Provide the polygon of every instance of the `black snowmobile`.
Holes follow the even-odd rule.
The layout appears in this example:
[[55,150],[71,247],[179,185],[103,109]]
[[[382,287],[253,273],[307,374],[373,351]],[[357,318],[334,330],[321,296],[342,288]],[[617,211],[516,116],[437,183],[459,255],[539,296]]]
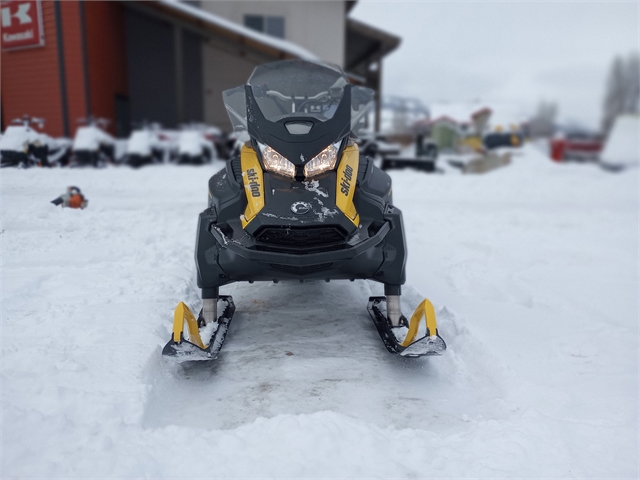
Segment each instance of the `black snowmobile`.
[[370,158],[360,155],[355,140],[373,100],[373,90],[350,84],[340,68],[298,60],[285,60],[257,67],[245,85],[223,92],[224,102],[236,133],[248,138],[239,155],[209,180],[209,207],[200,214],[196,242],[197,282],[202,291],[203,307],[197,319],[183,302],[179,304],[174,315],[173,337],[163,349],[163,355],[180,361],[214,359],[221,348],[235,309],[232,297],[219,295],[219,287],[235,282],[371,279],[383,283],[385,296],[370,298],[368,311],[389,352],[411,357],[442,354],[447,346],[438,334],[434,309],[428,299],[421,303],[409,321],[402,315],[400,307],[401,286],[405,281],[406,248],[401,211],[392,205],[391,178],[375,166]]

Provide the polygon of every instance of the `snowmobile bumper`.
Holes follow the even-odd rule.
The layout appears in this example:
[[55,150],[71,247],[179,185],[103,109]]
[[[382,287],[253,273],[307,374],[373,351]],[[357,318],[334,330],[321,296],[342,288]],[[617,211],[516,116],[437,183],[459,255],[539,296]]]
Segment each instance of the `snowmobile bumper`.
[[[165,346],[162,351],[163,356],[177,362],[212,360],[216,358],[222,346],[235,310],[235,306],[231,296],[220,296],[218,300],[224,304],[224,308],[214,325],[214,330],[210,335],[208,342],[204,343],[200,333],[207,331],[207,326],[201,325],[202,311],[197,321],[191,310],[181,301],[175,309],[172,339]],[[186,322],[188,333],[188,341],[184,335],[184,326]]]
[[[391,353],[413,358],[423,356],[442,355],[446,349],[446,344],[438,333],[434,307],[428,299],[424,300],[414,312],[409,322],[403,317],[404,325],[397,327],[392,327],[381,307],[386,304],[386,297],[382,296],[378,297],[373,296],[369,300],[368,309],[375,326],[387,349]],[[420,320],[425,317],[426,335],[416,340],[414,339],[418,335]]]

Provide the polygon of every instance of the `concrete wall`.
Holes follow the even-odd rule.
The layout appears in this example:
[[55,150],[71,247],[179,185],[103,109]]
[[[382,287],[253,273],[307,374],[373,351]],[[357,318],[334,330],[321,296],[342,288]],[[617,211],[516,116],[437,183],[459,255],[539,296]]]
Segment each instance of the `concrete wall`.
[[345,1],[254,1],[208,1],[200,3],[202,8],[240,24],[244,26],[244,15],[284,16],[285,20],[285,38],[307,49],[321,57],[324,61],[331,62],[343,67],[345,50],[345,26],[346,18]]

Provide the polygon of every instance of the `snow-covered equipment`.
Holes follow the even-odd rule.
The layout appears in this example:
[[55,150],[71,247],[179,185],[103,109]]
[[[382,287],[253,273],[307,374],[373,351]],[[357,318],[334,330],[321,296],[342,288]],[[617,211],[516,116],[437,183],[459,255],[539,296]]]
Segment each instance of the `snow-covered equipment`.
[[637,167],[639,163],[639,153],[640,117],[637,115],[622,115],[617,118],[611,131],[605,146],[601,154],[601,164],[603,168],[616,171],[631,167]]
[[551,160],[558,162],[574,160],[575,161],[596,161],[601,153],[603,146],[603,140],[600,133],[583,129],[574,129],[559,133],[550,140]]
[[88,200],[84,196],[79,188],[74,186],[70,186],[65,193],[50,202],[56,206],[60,205],[63,207],[67,207],[76,209],[78,208],[82,209],[86,208],[88,204]]
[[144,165],[158,163],[162,162],[164,158],[164,154],[161,140],[159,137],[160,133],[156,130],[151,128],[144,127],[140,130],[133,131],[127,143],[126,160],[127,164],[134,167],[140,167]]
[[218,157],[212,140],[208,139],[206,131],[200,128],[194,128],[191,126],[181,132],[178,139],[178,164],[205,164]]
[[[383,283],[385,296],[369,298],[371,317],[389,351],[409,357],[442,354],[447,346],[439,336],[434,311],[429,301],[422,302],[408,322],[400,309],[401,287],[405,281],[406,245],[401,211],[393,205],[390,176],[375,166],[371,158],[361,155],[355,140],[364,125],[365,116],[373,101],[373,90],[351,84],[340,68],[299,60],[285,60],[257,67],[245,85],[223,92],[224,103],[236,132],[249,135],[250,140],[243,145],[239,156],[227,162],[226,167],[209,179],[209,206],[200,214],[196,242],[197,281],[204,304],[197,317],[181,302],[175,312],[172,338],[163,349],[163,355],[180,361],[214,359],[220,350],[235,310],[232,297],[219,295],[219,288],[234,282],[336,280],[368,279]],[[419,327],[423,315],[426,327]]]
[[37,124],[41,129],[44,123],[44,119],[36,118],[25,115],[21,118],[13,120],[0,140],[0,154],[2,167],[13,166],[29,167],[34,166],[50,166],[59,162],[68,153],[69,145],[66,139],[56,140],[34,129],[32,125]]
[[[86,122],[86,126],[78,127],[74,139],[72,148],[73,152],[73,164],[77,166],[87,166],[85,165],[98,166],[104,165],[110,161],[114,161],[115,153],[115,139],[101,128],[108,123],[106,120],[89,118]],[[85,120],[80,121],[85,122]]]
[[436,162],[438,155],[438,149],[436,144],[428,137],[421,135],[417,135],[414,143],[397,154],[384,155],[382,160],[381,167],[384,170],[396,168],[404,168],[408,167],[428,172],[436,172]]

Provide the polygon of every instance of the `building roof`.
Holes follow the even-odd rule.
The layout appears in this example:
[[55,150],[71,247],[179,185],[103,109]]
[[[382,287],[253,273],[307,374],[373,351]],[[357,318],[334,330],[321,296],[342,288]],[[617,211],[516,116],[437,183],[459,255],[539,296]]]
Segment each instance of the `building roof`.
[[351,18],[347,18],[346,23],[346,42],[345,71],[353,72],[357,74],[366,75],[368,67],[371,63],[380,59],[398,47],[401,41],[401,38]]
[[152,2],[144,1],[136,3],[143,6],[179,19],[202,30],[208,31],[233,42],[241,44],[265,54],[271,57],[283,59],[297,58],[307,60],[317,61],[321,60],[318,56],[295,43],[259,32],[197,7],[175,0],[157,0]]

